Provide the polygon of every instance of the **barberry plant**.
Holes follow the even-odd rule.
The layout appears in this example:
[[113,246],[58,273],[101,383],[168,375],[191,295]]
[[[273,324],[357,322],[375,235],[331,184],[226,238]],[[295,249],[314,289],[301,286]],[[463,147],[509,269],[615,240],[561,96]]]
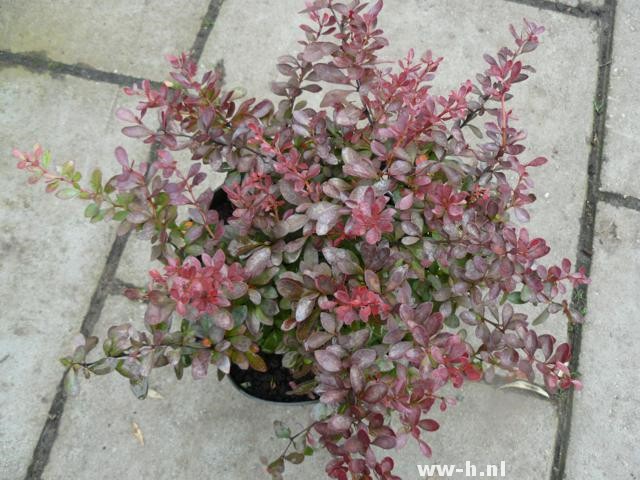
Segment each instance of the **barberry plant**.
[[[19,168],[30,172],[29,183],[41,181],[60,198],[76,197],[89,202],[84,214],[92,220],[118,221],[118,233],[139,232],[152,243],[152,257],[165,265],[161,271],[151,270],[148,288],[127,290],[128,297],[148,302],[143,331],[129,324],[111,326],[103,345],[104,357],[90,361],[86,358],[99,339],[78,337],[73,354],[63,359],[69,391],[77,391],[77,376],[118,372],[129,380],[136,395],[145,397],[152,369],[170,365],[180,379],[188,366],[194,378],[203,378],[212,368],[223,378],[233,365],[265,371],[263,352],[285,354],[285,366],[313,379],[291,383],[292,393],[316,395],[320,402],[308,427],[296,434],[277,422],[276,435],[290,441],[280,457],[266,465],[274,479],[281,478],[286,462],[299,463],[321,445],[333,456],[325,471],[332,479],[394,479],[392,458],[379,453],[415,440],[424,454],[430,456],[429,435],[440,427],[428,414],[435,407],[444,410],[455,403],[444,387],[460,388],[465,381],[492,380],[496,374],[533,383],[540,376],[549,392],[581,385],[568,369],[572,349],[536,326],[560,311],[573,323],[582,319],[563,298],[567,288],[589,282],[582,269],[574,273],[569,259],[550,267],[541,262],[550,250],[544,238],[534,238],[522,224],[529,220],[528,206],[535,201],[529,170],[547,163],[545,158],[525,154],[525,132],[517,127],[508,103],[515,87],[534,71],[522,58],[537,47],[544,28],[525,19],[522,32],[510,27],[516,45],[485,56],[488,68],[444,95],[433,93],[430,84],[442,60],[429,52],[417,58],[412,50],[396,63],[383,62],[379,56],[388,42],[376,23],[383,1],[369,5],[360,1],[308,0],[300,53],[279,57],[277,67],[283,78],[270,86],[280,101],[239,99],[236,91],[224,89],[218,72],[198,74],[196,65],[186,54],[170,58],[172,77],[156,88],[147,80],[124,91],[140,99],[135,110],[118,109],[124,135],[159,146],[155,161],[134,163],[120,146],[114,152],[122,172],[104,182],[100,170],[94,170],[86,187],[71,161],[54,170],[41,146],[28,153],[15,150]],[[232,208],[223,216],[219,196],[208,183],[210,171],[227,174],[222,189]],[[171,152],[189,150],[193,163],[184,173]],[[534,320],[516,309],[525,303],[540,309]],[[147,123],[149,113],[157,112],[158,128]],[[469,140],[469,131],[482,140]]]

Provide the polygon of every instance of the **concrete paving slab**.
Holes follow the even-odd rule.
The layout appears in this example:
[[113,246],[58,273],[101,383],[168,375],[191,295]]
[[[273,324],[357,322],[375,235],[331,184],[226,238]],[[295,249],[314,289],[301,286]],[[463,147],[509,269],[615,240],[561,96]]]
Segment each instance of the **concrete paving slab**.
[[637,46],[640,35],[640,13],[636,0],[620,0],[617,4],[614,34],[614,51],[612,60],[607,112],[605,148],[602,176],[602,189],[640,198],[640,184],[637,173],[640,168],[640,156],[638,152],[640,141],[637,134],[640,127],[640,112],[637,107],[637,98],[635,90],[632,86],[640,76],[640,51]]
[[[220,60],[224,61],[226,87],[231,88],[244,87],[249,95],[276,100],[276,96],[270,93],[269,84],[279,76],[276,67],[276,60],[279,56],[288,54],[298,46],[297,41],[302,38],[298,25],[305,21],[305,17],[297,13],[304,9],[304,3],[299,0],[279,0],[275,2],[268,0],[235,0],[223,2],[218,17],[204,49],[200,62],[204,66],[210,69]],[[247,49],[248,42],[254,45]],[[255,44],[256,39],[259,39],[259,44]]]
[[584,390],[575,395],[566,479],[591,478],[634,479],[640,471],[640,456],[638,452],[640,397],[637,386],[640,382],[640,375],[633,359],[637,356],[637,340],[640,336],[637,309],[637,290],[640,267],[640,213],[631,210],[618,208],[601,203],[598,208],[596,230],[594,262],[592,268],[593,282],[589,290],[590,319],[583,327],[582,349],[579,366],[585,386]]
[[[478,474],[489,465],[500,465],[501,461],[505,462],[506,479],[535,480],[548,478],[551,468],[554,438],[557,421],[556,410],[551,402],[518,393],[499,390],[483,384],[467,383],[459,393],[460,399],[459,404],[444,413],[433,411],[433,417],[440,423],[441,429],[425,438],[433,449],[433,457],[429,462],[412,443],[397,456],[397,474],[404,479],[417,479],[417,464],[455,465],[464,468],[467,461],[477,466]],[[451,477],[430,477],[462,479],[470,477],[457,473]]]
[[587,1],[583,0],[563,0],[555,2],[561,5],[566,5],[572,7],[603,7],[607,0],[591,0]]
[[146,2],[121,0],[106,2],[86,2],[82,0],[60,0],[55,2],[31,0],[16,2],[5,2],[0,11],[0,48],[16,52],[42,52],[52,59],[63,62],[88,64],[97,69],[162,80],[166,77],[167,63],[163,57],[167,54],[178,54],[191,48],[209,4],[209,0]]
[[38,141],[52,151],[54,160],[77,159],[79,171],[87,172],[99,164],[112,174],[117,164],[112,160],[115,145],[122,144],[143,159],[146,154],[146,147],[140,148],[118,134],[120,126],[113,117],[114,106],[124,100],[117,87],[69,77],[57,78],[33,75],[20,68],[0,69],[0,177],[2,181],[0,192],[0,250],[2,254],[0,261],[0,327],[3,333],[0,337],[0,479],[15,479],[24,476],[62,372],[57,359],[68,352],[71,339],[79,329],[114,236],[112,228],[106,225],[92,225],[82,216],[85,206],[80,202],[58,200],[44,193],[42,186],[31,187],[26,184],[27,175],[15,168],[16,161],[11,156],[12,146],[28,149]]
[[[444,94],[486,67],[481,55],[512,43],[508,28],[509,23],[517,24],[525,17],[547,26],[541,46],[527,58],[539,72],[515,89],[514,109],[521,120],[520,125],[528,131],[529,159],[542,155],[549,158],[549,163],[532,174],[538,199],[531,209],[532,220],[528,227],[533,235],[545,237],[552,248],[548,262],[558,262],[563,258],[575,258],[580,227],[579,221],[585,196],[587,167],[597,69],[597,34],[594,21],[499,0],[486,0],[480,3],[461,0],[387,0],[380,17],[380,25],[385,31],[391,43],[383,57],[387,59],[401,58],[413,46],[418,54],[430,49],[445,57],[435,84]],[[279,78],[275,64],[277,56],[298,51],[297,39],[304,38],[297,26],[305,21],[305,17],[296,13],[300,10],[298,0],[282,0],[276,3],[265,0],[237,0],[223,5],[202,58],[209,65],[224,60],[227,87],[244,86],[250,96],[277,98],[269,93],[269,82]],[[564,321],[549,322],[550,331],[560,339],[566,336]],[[264,40],[258,49],[247,49],[245,38],[258,37]],[[582,79],[578,82],[568,82],[568,78]],[[476,138],[469,132],[468,139],[472,141]]]
[[116,274],[116,278],[122,281],[139,287],[143,287],[147,285],[149,281],[148,271],[153,268],[161,268],[161,263],[150,261],[151,246],[148,240],[138,239],[135,234],[130,237],[124,250]]
[[[250,399],[238,392],[226,381],[218,383],[214,376],[194,382],[186,371],[184,380],[178,382],[171,371],[159,369],[152,376],[151,387],[164,398],[138,401],[131,394],[126,380],[118,376],[96,377],[84,382],[79,397],[68,400],[44,479],[73,478],[79,479],[196,478],[200,477],[227,480],[266,478],[257,457],[277,455],[283,443],[274,438],[272,426],[274,419],[305,427],[309,407],[275,405]],[[480,467],[505,461],[508,478],[536,480],[548,475],[556,421],[555,410],[550,402],[518,394],[499,391],[485,385],[469,384],[461,393],[461,402],[444,414],[433,412],[443,427],[428,440],[434,451],[433,463],[463,465],[467,459]],[[115,295],[108,300],[95,333],[103,336],[109,325],[130,321],[139,324],[145,307]],[[323,479],[327,455],[319,452],[300,466],[288,466],[286,478]],[[418,478],[416,465],[428,463],[415,448],[409,446],[394,455],[401,478]],[[140,445],[133,434],[133,421],[142,429],[145,445]]]

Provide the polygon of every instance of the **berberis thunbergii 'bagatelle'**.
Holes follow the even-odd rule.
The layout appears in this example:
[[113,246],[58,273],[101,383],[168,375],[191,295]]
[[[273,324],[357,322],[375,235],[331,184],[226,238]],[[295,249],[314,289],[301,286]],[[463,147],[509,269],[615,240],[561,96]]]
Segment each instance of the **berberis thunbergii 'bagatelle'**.
[[[79,337],[73,354],[63,359],[69,392],[78,390],[78,376],[116,371],[128,379],[136,395],[144,397],[154,368],[173,368],[179,379],[188,366],[194,378],[203,378],[212,367],[223,378],[234,364],[243,369],[265,370],[264,353],[284,353],[283,364],[303,381],[290,384],[292,392],[320,397],[307,428],[294,435],[283,423],[276,423],[276,435],[289,440],[281,456],[266,466],[274,478],[281,478],[286,462],[298,463],[322,446],[332,455],[325,472],[335,479],[395,479],[392,459],[383,453],[414,439],[429,457],[428,436],[440,426],[427,415],[434,406],[443,410],[454,404],[448,385],[458,389],[465,381],[492,380],[496,374],[532,382],[540,375],[549,391],[580,385],[568,368],[571,347],[533,329],[550,315],[561,311],[572,322],[582,318],[562,299],[567,287],[587,282],[583,271],[573,273],[569,259],[550,267],[540,263],[550,248],[521,225],[530,218],[526,207],[534,201],[529,170],[547,161],[524,152],[524,132],[516,127],[508,103],[514,86],[534,72],[521,58],[536,47],[543,28],[525,19],[522,31],[510,27],[516,45],[485,57],[488,69],[445,95],[432,93],[430,84],[442,59],[429,52],[417,58],[412,51],[395,63],[380,61],[387,41],[376,24],[383,3],[308,1],[300,53],[279,57],[277,68],[284,78],[271,84],[278,102],[239,99],[238,91],[225,90],[216,71],[198,75],[196,65],[185,55],[170,58],[171,78],[155,89],[148,80],[124,91],[141,99],[134,111],[122,108],[116,114],[125,123],[124,134],[159,146],[154,162],[132,161],[121,146],[115,150],[122,172],[105,182],[99,169],[92,173],[86,187],[71,161],[53,170],[49,155],[38,146],[31,153],[14,152],[32,184],[42,180],[59,197],[87,200],[86,217],[119,222],[118,234],[134,231],[151,240],[153,257],[164,264],[162,271],[151,270],[148,288],[128,291],[128,297],[149,302],[142,330],[128,324],[113,326],[104,342],[104,358],[86,358],[99,339]],[[226,172],[223,190],[233,209],[228,219],[219,215],[207,172]],[[193,161],[188,171],[181,171],[171,151],[188,150]],[[539,309],[535,320],[516,310],[525,302]],[[159,127],[155,130],[144,123],[150,113],[158,113]]]

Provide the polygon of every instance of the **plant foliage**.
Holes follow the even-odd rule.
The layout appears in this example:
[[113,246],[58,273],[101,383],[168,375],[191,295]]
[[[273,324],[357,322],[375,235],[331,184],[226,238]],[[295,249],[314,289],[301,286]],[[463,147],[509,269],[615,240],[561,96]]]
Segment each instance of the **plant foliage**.
[[[133,162],[121,146],[114,152],[122,172],[106,181],[96,169],[85,187],[72,162],[55,169],[40,146],[28,153],[14,152],[31,183],[44,181],[48,193],[87,200],[86,216],[93,221],[116,220],[119,234],[136,231],[152,241],[152,257],[164,263],[163,271],[151,271],[148,289],[127,291],[129,298],[148,301],[144,332],[128,324],[112,326],[103,344],[104,357],[92,362],[85,358],[98,339],[78,337],[73,355],[65,358],[68,390],[77,391],[77,374],[104,374],[115,371],[128,378],[136,395],[145,397],[151,370],[169,365],[180,379],[188,366],[194,378],[204,378],[212,368],[223,377],[234,363],[243,369],[266,370],[261,351],[285,353],[286,364],[300,374],[315,373],[314,380],[291,386],[297,394],[315,393],[321,400],[308,427],[294,436],[284,424],[276,424],[277,436],[290,440],[282,455],[266,467],[275,479],[281,477],[286,462],[299,463],[321,445],[333,456],[325,470],[331,479],[394,479],[392,458],[379,452],[402,446],[412,438],[429,457],[428,436],[440,426],[428,416],[433,407],[444,410],[454,403],[443,388],[500,374],[533,382],[539,375],[550,392],[580,385],[568,369],[570,346],[532,327],[560,311],[572,322],[581,320],[562,297],[568,287],[588,282],[582,270],[573,273],[569,259],[551,267],[542,263],[550,247],[522,226],[529,218],[527,207],[535,200],[529,171],[547,161],[528,154],[508,103],[515,87],[534,71],[522,57],[536,48],[543,27],[525,20],[522,32],[510,27],[516,45],[485,57],[487,70],[446,94],[433,93],[430,84],[442,60],[429,52],[417,58],[412,51],[395,63],[381,62],[380,53],[388,43],[376,22],[383,3],[308,1],[301,52],[277,59],[282,79],[270,85],[279,102],[237,99],[237,92],[225,90],[217,72],[198,74],[196,64],[185,55],[170,58],[172,77],[156,89],[147,80],[124,91],[140,100],[135,110],[118,109],[124,135],[161,146],[153,163]],[[210,172],[226,172],[223,189],[232,205],[232,216],[222,219],[207,178]],[[187,172],[180,169],[171,152],[188,149],[193,161]],[[516,309],[530,303],[542,312],[534,321]],[[160,120],[158,129],[146,125],[152,112]],[[469,140],[469,131],[483,140]]]

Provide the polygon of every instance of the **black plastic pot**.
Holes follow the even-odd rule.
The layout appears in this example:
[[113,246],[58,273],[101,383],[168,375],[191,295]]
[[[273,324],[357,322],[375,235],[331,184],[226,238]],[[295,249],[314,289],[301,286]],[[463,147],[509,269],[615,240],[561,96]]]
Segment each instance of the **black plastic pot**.
[[294,381],[300,383],[310,379],[312,375],[298,379],[294,379],[290,371],[282,366],[282,355],[261,352],[260,355],[265,361],[268,368],[267,372],[259,372],[253,369],[243,370],[236,365],[232,365],[228,376],[232,384],[242,393],[252,398],[274,403],[278,403],[290,405],[301,405],[305,404],[316,403],[318,400],[309,396],[291,395],[287,393],[291,390],[290,382]]
[[233,214],[234,208],[225,191],[220,187],[214,193],[210,206],[211,209],[217,211],[221,220],[226,222]]

